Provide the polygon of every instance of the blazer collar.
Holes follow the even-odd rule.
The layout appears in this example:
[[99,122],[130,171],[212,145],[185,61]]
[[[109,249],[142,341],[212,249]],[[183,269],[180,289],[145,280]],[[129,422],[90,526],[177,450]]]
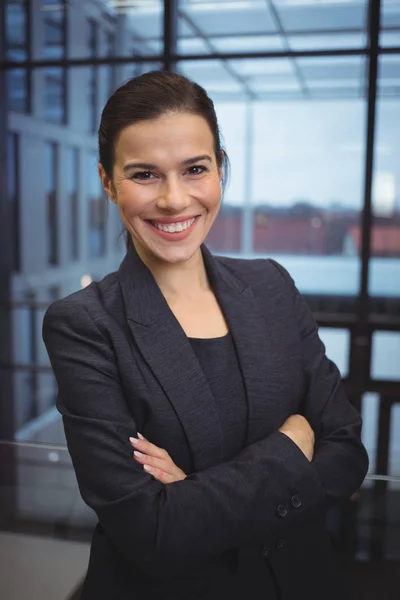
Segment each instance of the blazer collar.
[[[164,297],[151,272],[139,256],[134,246],[131,244],[119,269],[119,279],[128,319],[144,325],[149,325],[165,317],[165,310],[169,308]],[[242,282],[238,279],[212,255],[204,244],[201,249],[207,273],[216,295],[227,293],[240,294],[245,288]]]

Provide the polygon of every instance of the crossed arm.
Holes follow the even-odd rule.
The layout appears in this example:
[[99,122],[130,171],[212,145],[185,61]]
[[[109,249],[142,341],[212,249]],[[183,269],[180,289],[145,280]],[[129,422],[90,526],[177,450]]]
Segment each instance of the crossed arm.
[[[154,477],[154,479],[165,485],[186,479],[187,475],[176,465],[166,450],[158,447],[147,440],[138,432],[138,438],[130,437],[129,440],[133,448],[133,457],[143,468],[148,473]],[[299,448],[310,462],[313,458],[315,437],[312,429],[307,420],[301,415],[291,415],[285,422],[279,430],[290,438]]]

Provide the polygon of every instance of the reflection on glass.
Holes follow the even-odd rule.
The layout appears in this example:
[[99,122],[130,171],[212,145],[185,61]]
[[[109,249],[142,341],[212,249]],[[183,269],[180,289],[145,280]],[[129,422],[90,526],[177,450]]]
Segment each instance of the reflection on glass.
[[374,152],[374,165],[372,199],[373,213],[374,217],[371,235],[371,251],[372,259],[370,265],[370,294],[378,296],[393,296],[400,298],[400,56],[381,56],[379,63],[379,74],[378,87],[379,95],[377,107],[376,141]]

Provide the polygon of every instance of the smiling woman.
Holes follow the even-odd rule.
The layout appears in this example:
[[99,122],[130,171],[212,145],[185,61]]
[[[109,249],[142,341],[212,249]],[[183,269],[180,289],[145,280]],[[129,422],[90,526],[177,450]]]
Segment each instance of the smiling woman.
[[154,71],[131,80],[113,94],[104,108],[99,133],[99,175],[108,197],[116,204],[127,233],[128,251],[118,271],[51,305],[44,318],[43,335],[59,387],[58,405],[83,499],[97,514],[99,522],[93,536],[90,562],[82,600],[185,599],[193,600],[306,598],[310,600],[346,598],[336,559],[324,523],[326,507],[350,497],[362,483],[369,461],[360,439],[361,417],[345,397],[337,367],[327,359],[312,315],[284,267],[271,260],[237,260],[212,256],[203,243],[217,216],[226,174],[227,156],[222,148],[214,106],[204,89],[180,75]]
[[99,170],[104,188],[110,199],[118,205],[120,216],[140,256],[148,266],[156,259],[169,262],[195,258],[218,213],[221,197],[222,161],[222,151],[217,155],[214,148],[214,136],[207,121],[201,116],[180,111],[172,114],[170,108],[168,113],[155,118],[128,125],[119,134],[114,153],[115,159],[112,172],[108,174],[100,161]]

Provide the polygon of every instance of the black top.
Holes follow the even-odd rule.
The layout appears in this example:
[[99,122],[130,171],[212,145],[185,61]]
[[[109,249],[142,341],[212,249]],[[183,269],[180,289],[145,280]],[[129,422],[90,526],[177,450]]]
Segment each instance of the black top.
[[223,432],[224,460],[228,460],[240,451],[243,447],[245,442],[247,413],[246,398],[243,380],[232,336],[228,334],[222,337],[214,338],[188,338],[197,357],[208,382],[217,407]]

